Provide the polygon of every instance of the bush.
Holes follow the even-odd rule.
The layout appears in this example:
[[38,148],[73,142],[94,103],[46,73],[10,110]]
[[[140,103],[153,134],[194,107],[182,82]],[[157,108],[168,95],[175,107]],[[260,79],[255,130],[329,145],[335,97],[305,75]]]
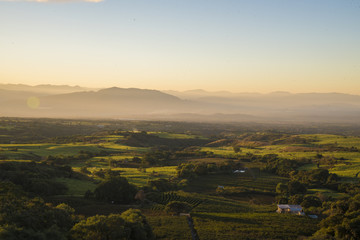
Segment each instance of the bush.
[[90,217],[85,220],[79,222],[72,228],[70,233],[73,240],[94,240],[105,239],[109,240],[130,239],[137,240],[150,239],[154,239],[152,231],[145,218],[139,210],[130,209],[120,214],[111,214],[108,216],[98,215]]
[[130,203],[134,201],[134,197],[137,191],[135,186],[129,184],[126,178],[118,176],[114,177],[112,177],[99,184],[96,188],[94,192],[95,198],[99,200],[103,200],[116,203],[126,204]]
[[148,187],[153,190],[158,191],[163,191],[161,192],[167,191],[176,190],[177,186],[175,183],[173,183],[166,179],[158,179],[156,180],[152,180],[148,181]]
[[318,197],[312,196],[306,196],[301,204],[301,206],[306,207],[304,208],[315,207],[321,207],[322,205],[322,203]]

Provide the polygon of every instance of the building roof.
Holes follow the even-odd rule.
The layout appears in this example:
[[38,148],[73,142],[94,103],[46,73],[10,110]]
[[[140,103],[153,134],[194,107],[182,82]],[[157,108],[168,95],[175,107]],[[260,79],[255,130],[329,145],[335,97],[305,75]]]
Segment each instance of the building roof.
[[303,208],[299,205],[294,205],[280,204],[282,205],[278,205],[277,204],[278,208],[283,209],[290,209],[290,211],[301,211],[302,209]]

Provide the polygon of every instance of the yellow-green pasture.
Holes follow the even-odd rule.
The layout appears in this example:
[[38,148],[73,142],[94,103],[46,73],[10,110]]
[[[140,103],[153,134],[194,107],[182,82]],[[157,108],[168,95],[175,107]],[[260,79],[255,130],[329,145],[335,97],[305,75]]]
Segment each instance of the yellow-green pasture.
[[124,155],[116,155],[104,156],[94,157],[85,161],[83,160],[74,161],[68,164],[74,168],[79,168],[84,166],[88,167],[97,168],[110,168],[110,162],[114,160],[117,161],[122,161],[124,164],[126,161],[131,162],[134,157],[141,157],[134,153],[130,155],[129,153],[124,153]]
[[35,154],[42,157],[49,156],[49,155],[56,156],[71,156],[79,154],[80,151],[86,151],[95,153],[99,152],[103,150],[107,151],[130,152],[144,152],[148,150],[147,148],[131,147],[111,142],[98,145],[100,144],[73,143],[69,144],[54,144],[50,143],[38,144],[0,144],[0,154],[8,156],[10,158],[18,159],[30,154]]
[[156,135],[157,136],[162,138],[175,139],[208,139],[202,136],[197,135],[183,134],[176,133],[160,132],[148,132],[148,134]]
[[104,148],[106,148],[102,150],[119,150],[129,152],[145,152],[149,151],[149,148],[143,147],[133,147],[120,144],[117,144],[113,142],[108,142],[110,143],[106,143],[99,145]]
[[279,157],[291,159],[306,158],[310,158],[315,157],[317,153],[316,151],[310,152],[298,151],[290,152],[286,149],[290,146],[288,145],[269,145],[271,146],[266,146],[254,148],[249,148],[241,147],[241,152],[239,153],[235,153],[232,147],[224,146],[226,147],[203,147],[202,146],[201,151],[210,152],[214,153],[215,155],[230,156],[241,156],[245,154],[249,153],[262,156],[268,154],[277,154]]
[[231,147],[225,146],[223,147],[203,147],[202,146],[201,151],[206,152],[211,152],[217,155],[227,156],[229,155],[233,155],[235,154],[233,148]]
[[[146,185],[149,180],[153,180],[163,178],[168,179],[176,176],[176,166],[166,166],[162,167],[154,167],[146,168],[145,171],[137,168],[111,168],[112,171],[118,171],[122,177],[126,177],[129,182],[137,186],[141,187]],[[102,166],[99,162],[97,166],[86,167],[92,173],[93,173],[102,169],[110,169],[107,163]],[[76,171],[80,171],[80,167],[72,167]],[[97,176],[92,175],[93,178],[100,180]]]
[[360,137],[350,136],[345,136],[326,134],[306,134],[302,135],[297,135],[304,138],[316,140],[313,144],[323,145],[326,144],[337,144],[337,146],[344,147],[359,147],[360,149]]
[[120,175],[127,178],[129,182],[137,186],[145,186],[149,180],[153,180],[161,178],[170,178],[175,176],[176,174],[176,167],[174,166],[166,166],[164,167],[156,167],[146,168],[146,169],[145,173],[135,168],[112,168],[112,170],[117,171],[121,171]]
[[0,144],[0,152],[6,155],[11,155],[28,154],[32,153],[42,157],[45,156],[51,155],[55,156],[60,155],[66,156],[75,155],[82,151],[98,152],[103,150],[99,145],[93,144],[76,144],[78,143],[70,144],[44,144]]
[[83,180],[68,178],[56,178],[56,181],[64,184],[68,187],[68,191],[66,195],[77,196],[84,196],[84,195],[87,190],[94,191],[95,187],[96,189],[96,184],[92,182],[87,180]]
[[10,159],[12,160],[0,160],[0,163],[11,162],[28,162],[28,163],[33,161],[31,160],[21,160],[15,159],[17,160]]
[[124,136],[120,135],[107,135],[100,138],[100,139],[104,141],[111,142],[112,142],[124,139]]
[[358,160],[357,162],[353,161],[349,164],[339,164],[335,165],[335,167],[331,169],[330,170],[331,173],[334,173],[342,177],[355,177],[359,178],[360,176],[360,161]]
[[309,189],[307,190],[307,194],[315,195],[320,193],[325,196],[327,197],[340,198],[347,197],[349,196],[345,193],[340,193],[329,189],[319,188],[317,189]]
[[[204,147],[200,149],[203,151],[212,152],[217,155],[221,155],[226,157],[243,156],[249,153],[258,155],[275,154],[282,158],[293,159],[297,159],[306,158],[315,160],[318,153],[316,145],[334,144],[340,147],[356,147],[360,149],[360,137],[343,136],[323,134],[314,134],[310,135],[298,135],[299,137],[316,140],[313,144],[315,150],[311,151],[311,145],[305,144],[270,145],[254,148],[249,148],[241,147],[241,152],[236,154],[231,146],[217,147]],[[331,173],[335,173],[342,177],[355,177],[358,172],[360,172],[360,152],[355,152],[336,151],[332,152],[319,152],[325,157],[335,158],[344,160],[338,160],[336,164],[329,170]],[[311,170],[317,168],[316,164],[307,164],[298,169],[301,170]],[[303,151],[302,148],[306,148],[306,151]]]

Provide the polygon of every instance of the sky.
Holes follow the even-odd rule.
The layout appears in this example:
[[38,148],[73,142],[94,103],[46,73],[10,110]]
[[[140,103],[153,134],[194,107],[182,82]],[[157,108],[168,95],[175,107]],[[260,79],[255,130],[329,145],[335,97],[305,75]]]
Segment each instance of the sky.
[[0,83],[75,85],[98,88],[115,86],[127,88],[132,87],[165,90],[177,90],[204,89],[210,91],[226,90],[236,92],[269,92],[278,91],[301,92],[337,92],[360,94],[360,0],[180,0],[44,0],[24,1],[0,0]]

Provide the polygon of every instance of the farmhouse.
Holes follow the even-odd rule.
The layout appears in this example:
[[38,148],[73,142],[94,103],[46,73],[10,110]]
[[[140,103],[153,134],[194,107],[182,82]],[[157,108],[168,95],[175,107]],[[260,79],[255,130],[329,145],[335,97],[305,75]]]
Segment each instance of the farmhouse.
[[281,213],[289,213],[299,215],[305,215],[305,213],[303,211],[301,206],[299,205],[278,205],[277,204],[278,208],[276,212]]

